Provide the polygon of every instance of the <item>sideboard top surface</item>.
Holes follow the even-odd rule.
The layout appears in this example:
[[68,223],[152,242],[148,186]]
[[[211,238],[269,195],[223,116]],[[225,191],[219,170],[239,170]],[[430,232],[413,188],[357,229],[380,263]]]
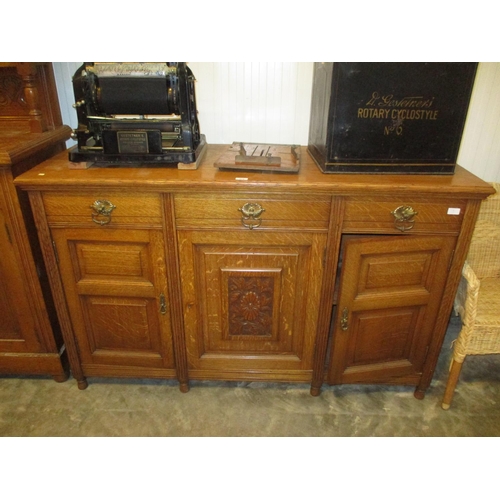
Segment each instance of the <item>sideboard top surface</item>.
[[63,125],[53,130],[37,133],[29,133],[14,131],[8,133],[3,131],[0,135],[0,168],[9,167],[16,163],[25,159],[51,145],[69,139],[71,131],[70,127]]
[[208,145],[207,152],[198,169],[194,170],[183,170],[172,167],[92,167],[85,169],[70,169],[67,150],[44,162],[18,177],[15,182],[22,188],[28,190],[64,190],[76,185],[81,189],[91,189],[100,188],[119,189],[132,188],[143,191],[183,191],[187,189],[201,191],[239,191],[294,192],[306,194],[319,193],[345,195],[389,195],[399,193],[431,194],[472,198],[484,198],[495,192],[490,185],[458,165],[453,175],[379,174],[323,174],[308,153],[306,147],[302,147],[302,166],[297,174],[283,173],[246,171],[222,171],[214,166],[214,161],[227,150],[228,145]]

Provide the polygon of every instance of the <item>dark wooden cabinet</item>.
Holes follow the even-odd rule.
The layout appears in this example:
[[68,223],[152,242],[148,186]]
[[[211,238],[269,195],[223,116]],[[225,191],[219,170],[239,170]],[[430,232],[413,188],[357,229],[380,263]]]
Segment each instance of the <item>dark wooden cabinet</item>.
[[0,374],[36,374],[51,375],[57,381],[65,380],[69,374],[65,363],[64,344],[60,333],[36,233],[26,193],[19,192],[14,185],[14,178],[38,164],[65,149],[65,140],[69,138],[70,128],[61,125],[54,80],[50,63],[0,63]]
[[[405,176],[323,175],[304,151],[302,168],[298,174],[221,172],[212,165],[226,147],[210,145],[205,159],[197,171],[180,171],[174,168],[91,168],[71,171],[65,152],[17,178],[16,183],[29,194],[73,373],[82,389],[88,376],[176,377],[185,391],[190,379],[310,382],[312,395],[318,394],[322,384],[365,383],[402,384],[416,386],[416,397],[423,397],[433,375],[480,202],[493,191],[490,186],[460,167],[453,176]],[[109,214],[98,214],[96,203],[109,207]]]

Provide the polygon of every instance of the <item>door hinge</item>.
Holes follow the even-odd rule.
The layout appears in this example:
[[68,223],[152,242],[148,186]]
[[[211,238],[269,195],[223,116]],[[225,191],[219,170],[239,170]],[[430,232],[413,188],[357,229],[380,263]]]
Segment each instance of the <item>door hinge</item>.
[[454,258],[455,253],[455,249],[452,250],[454,251],[452,251],[448,267],[448,271],[449,270],[451,269]]
[[10,244],[12,244],[12,240],[9,228],[7,224],[8,223],[4,223],[5,228],[8,239]]
[[52,244],[56,261],[59,265],[59,258],[57,249],[56,244],[54,240],[52,240]]
[[428,354],[430,349],[430,345],[427,345],[426,348],[424,359],[427,359]]

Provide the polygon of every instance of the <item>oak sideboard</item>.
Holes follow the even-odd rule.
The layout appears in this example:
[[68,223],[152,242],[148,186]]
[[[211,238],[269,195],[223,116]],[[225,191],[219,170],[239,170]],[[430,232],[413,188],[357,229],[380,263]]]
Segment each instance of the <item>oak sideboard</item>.
[[218,170],[213,164],[228,146],[211,145],[197,170],[162,167],[71,168],[66,151],[19,176],[15,183],[28,193],[73,376],[82,390],[90,377],[177,378],[182,392],[189,389],[189,380],[230,380],[298,382],[311,384],[311,394],[318,395],[323,384],[393,384],[414,386],[416,398],[422,398],[431,381],[448,323],[455,293],[481,201],[494,191],[491,186],[457,165],[455,175],[414,175],[322,174],[303,147],[301,170],[295,174]]

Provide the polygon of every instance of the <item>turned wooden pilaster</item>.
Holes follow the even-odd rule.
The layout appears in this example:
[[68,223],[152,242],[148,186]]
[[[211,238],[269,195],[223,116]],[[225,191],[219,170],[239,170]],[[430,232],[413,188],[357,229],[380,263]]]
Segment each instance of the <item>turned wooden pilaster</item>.
[[35,64],[29,63],[18,63],[17,68],[19,74],[22,78],[23,84],[23,93],[26,104],[28,106],[30,119],[29,121],[30,131],[34,133],[46,132],[47,128],[41,108],[38,87],[37,69]]

